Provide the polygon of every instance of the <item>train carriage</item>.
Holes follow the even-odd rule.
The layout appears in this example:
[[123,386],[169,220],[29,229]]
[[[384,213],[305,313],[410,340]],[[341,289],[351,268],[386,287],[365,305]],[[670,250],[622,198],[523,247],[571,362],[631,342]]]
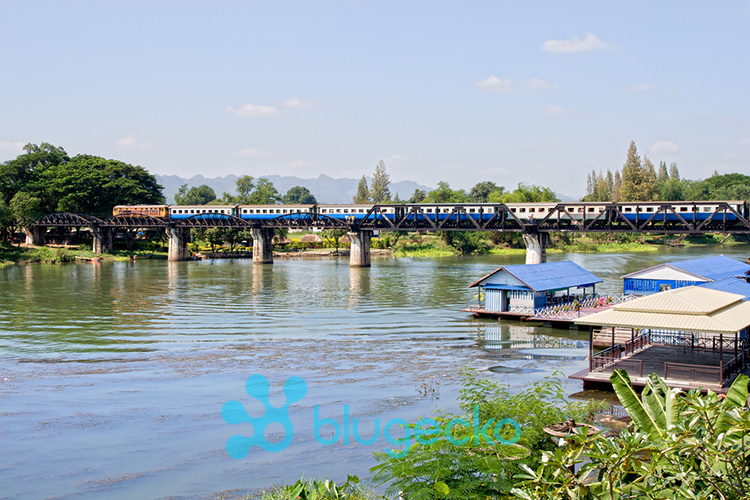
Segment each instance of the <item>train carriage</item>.
[[237,205],[173,205],[169,207],[169,214],[171,219],[177,220],[186,219],[198,215],[209,214],[236,216],[237,214]]

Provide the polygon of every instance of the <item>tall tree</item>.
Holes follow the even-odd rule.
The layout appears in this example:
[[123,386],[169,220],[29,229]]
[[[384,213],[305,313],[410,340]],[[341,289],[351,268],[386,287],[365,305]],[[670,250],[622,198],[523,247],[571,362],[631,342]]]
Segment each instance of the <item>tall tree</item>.
[[669,170],[669,175],[670,179],[675,179],[679,180],[680,176],[678,168],[676,163],[672,162],[670,165]]
[[612,194],[612,198],[610,199],[614,202],[618,202],[621,201],[621,188],[622,184],[620,171],[616,169],[614,176]]
[[187,189],[187,185],[185,183],[177,192],[174,197],[176,205],[206,205],[217,199],[214,189],[207,185],[203,185]]
[[373,203],[382,203],[390,200],[391,195],[390,192],[390,179],[383,161],[381,160],[376,167],[376,169],[373,175],[369,192],[370,198]]
[[440,181],[435,190],[430,191],[424,201],[432,203],[460,203],[468,201],[466,193],[462,190],[455,190],[451,189],[449,183],[445,181]]
[[358,204],[365,204],[371,202],[370,193],[367,182],[366,177],[363,175],[358,184],[357,192],[353,198],[353,203]]
[[632,140],[628,150],[626,161],[622,169],[622,178],[620,192],[621,201],[646,201],[643,191],[643,170],[640,157],[635,144]]
[[236,182],[237,197],[234,201],[238,204],[249,204],[250,202],[252,193],[256,188],[253,177],[245,175],[238,178]]
[[[14,159],[0,164],[0,196],[8,202],[17,192],[22,191],[44,199],[43,191],[44,187],[41,177],[48,168],[69,162],[70,158],[63,148],[54,146],[48,143],[42,143],[41,145],[27,144],[23,148],[25,152]],[[42,209],[48,208],[43,204]]]
[[650,201],[655,200],[656,196],[657,179],[657,175],[653,164],[648,157],[644,156],[643,165],[643,182],[641,188],[642,197],[644,201]]
[[310,192],[307,187],[299,186],[294,186],[288,190],[286,194],[282,197],[282,203],[287,204],[313,204],[317,203],[316,199]]
[[14,195],[9,204],[10,210],[18,225],[22,228],[26,229],[30,228],[33,222],[41,217],[42,213],[41,208],[41,200],[22,191],[19,191]]

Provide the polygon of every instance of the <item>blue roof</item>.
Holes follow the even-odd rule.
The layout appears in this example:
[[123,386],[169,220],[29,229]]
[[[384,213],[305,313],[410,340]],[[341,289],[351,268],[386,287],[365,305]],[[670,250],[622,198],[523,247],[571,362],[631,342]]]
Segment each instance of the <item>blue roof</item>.
[[711,280],[718,280],[726,277],[742,275],[750,269],[750,265],[721,255],[703,258],[672,262],[668,263],[668,265]]
[[719,280],[699,285],[704,288],[718,290],[733,293],[744,296],[744,300],[750,300],[750,284],[743,280],[733,277],[728,277]]
[[590,286],[603,280],[571,261],[563,261],[561,262],[551,262],[538,264],[505,266],[499,269],[504,270],[535,291],[545,291],[585,286]]

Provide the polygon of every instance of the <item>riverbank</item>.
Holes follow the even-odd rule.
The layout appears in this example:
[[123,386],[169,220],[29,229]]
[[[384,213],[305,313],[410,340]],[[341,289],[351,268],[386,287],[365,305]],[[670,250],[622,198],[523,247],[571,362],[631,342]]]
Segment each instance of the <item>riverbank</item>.
[[58,246],[42,247],[23,245],[19,246],[2,244],[0,248],[0,267],[17,264],[43,263],[54,264],[73,262],[77,260],[84,260],[97,259],[117,261],[127,261],[135,259],[167,259],[167,253],[158,251],[136,250],[131,251],[125,250],[118,250],[105,254],[96,254],[90,249],[83,249],[79,247]]

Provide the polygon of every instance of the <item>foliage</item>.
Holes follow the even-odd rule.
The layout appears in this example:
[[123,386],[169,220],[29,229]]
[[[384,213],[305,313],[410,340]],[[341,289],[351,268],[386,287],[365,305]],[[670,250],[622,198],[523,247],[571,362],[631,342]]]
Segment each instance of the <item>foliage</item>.
[[519,183],[515,191],[505,193],[502,198],[502,203],[515,203],[538,202],[555,202],[560,201],[551,189],[545,187],[523,183]]
[[345,236],[347,231],[341,228],[331,228],[329,229],[325,229],[320,232],[320,236],[329,243],[334,245],[337,253],[339,252],[340,243],[340,239]]
[[386,170],[385,163],[381,160],[378,164],[372,177],[369,192],[369,200],[376,204],[389,201],[391,197],[390,188],[390,178]]
[[425,200],[427,196],[427,193],[423,190],[416,188],[414,192],[410,198],[409,197],[408,203],[419,203]]
[[294,484],[279,488],[272,492],[263,494],[260,500],[364,500],[381,498],[373,493],[365,491],[357,486],[360,481],[358,477],[349,475],[344,483],[339,485],[332,481],[328,480],[310,480],[312,481],[299,480]]
[[468,195],[469,200],[473,202],[486,203],[490,201],[490,196],[493,195],[501,198],[504,193],[504,187],[498,185],[490,181],[483,181],[475,185],[470,191]]
[[[411,499],[444,498],[478,499],[493,498],[507,494],[514,485],[514,475],[521,471],[521,465],[538,463],[542,452],[555,446],[542,429],[546,425],[573,418],[579,421],[595,409],[589,403],[575,403],[568,401],[559,378],[548,378],[517,394],[511,394],[507,387],[465,371],[462,375],[462,387],[459,398],[460,408],[465,414],[459,415],[443,412],[433,419],[425,419],[411,425],[412,433],[407,433],[411,438],[416,428],[427,429],[431,426],[442,429],[449,422],[460,418],[474,426],[455,425],[450,432],[455,439],[446,438],[445,432],[407,443],[409,453],[376,453],[375,457],[379,464],[371,469],[377,484],[389,483],[386,494],[400,493],[402,497]],[[481,427],[492,420],[493,424],[510,418],[520,426],[520,437],[513,425],[502,425],[500,433],[506,444],[476,433],[474,428],[479,421]],[[517,444],[512,446],[507,443],[517,437]]]
[[737,499],[750,497],[750,451],[747,446],[750,418],[747,403],[749,377],[739,375],[724,399],[709,391],[705,396],[694,390],[684,394],[667,387],[657,375],[651,375],[647,389],[640,396],[634,391],[625,372],[614,370],[612,381],[620,401],[633,419],[632,429],[613,436],[583,433],[569,439],[567,446],[543,453],[541,464],[536,469],[524,465],[524,473],[517,476],[521,481],[513,491],[517,498],[532,499],[555,499],[562,498],[591,499],[660,498],[683,499]]
[[366,204],[371,202],[370,193],[367,182],[366,177],[363,175],[358,184],[357,191],[353,199],[353,203],[358,204]]
[[257,181],[255,188],[249,198],[249,204],[276,204],[281,198],[281,196],[271,181],[264,177],[260,177]]
[[313,204],[318,203],[316,199],[306,187],[300,186],[294,186],[288,190],[281,200],[285,204]]
[[455,190],[451,189],[449,183],[445,181],[440,181],[435,190],[429,192],[423,202],[426,203],[460,203],[468,201],[466,193],[462,190]]
[[0,164],[0,198],[9,201],[18,191],[24,191],[38,196],[44,188],[39,179],[40,175],[49,168],[70,161],[69,157],[63,148],[54,146],[48,143],[43,143],[39,146],[32,144],[26,144],[23,149],[26,153],[4,163]]
[[238,178],[236,182],[236,187],[237,195],[232,195],[225,192],[220,200],[226,204],[253,204],[257,205],[270,204],[275,204],[281,201],[282,197],[275,187],[272,182],[265,177],[261,177],[256,180],[250,176],[246,175]]
[[19,226],[25,229],[29,229],[34,221],[40,218],[42,214],[41,208],[41,200],[22,191],[16,193],[10,201],[9,205],[10,211]]
[[0,242],[10,240],[12,235],[12,231],[15,219],[10,208],[4,199],[0,196]]
[[464,231],[460,232],[446,231],[441,234],[443,234],[445,242],[456,249],[462,255],[478,254],[487,253],[490,247],[486,232],[472,232]]
[[204,185],[188,188],[188,184],[183,184],[174,196],[175,204],[178,205],[205,205],[217,199],[217,197],[213,189],[209,185]]

